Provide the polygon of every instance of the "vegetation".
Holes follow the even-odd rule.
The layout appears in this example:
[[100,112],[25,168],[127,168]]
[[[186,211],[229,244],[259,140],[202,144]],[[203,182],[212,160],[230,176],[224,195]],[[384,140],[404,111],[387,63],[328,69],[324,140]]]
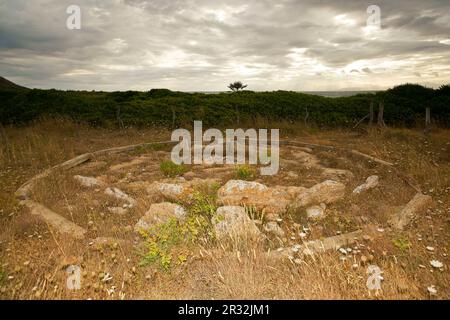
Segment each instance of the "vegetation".
[[252,168],[247,165],[242,165],[236,168],[236,176],[238,179],[245,180],[249,180],[255,178],[256,174],[256,171]]
[[410,249],[411,248],[411,244],[409,240],[405,236],[399,235],[401,236],[397,236],[394,240],[393,238],[393,244],[401,251],[406,251]]
[[[355,269],[353,256],[341,262],[339,252],[326,253],[315,259],[306,259],[299,265],[280,259],[269,259],[266,251],[252,245],[236,253],[222,248],[219,241],[202,241],[211,239],[209,225],[204,233],[191,212],[184,223],[172,224],[165,229],[169,237],[149,237],[147,241],[156,241],[162,253],[151,262],[151,246],[142,248],[141,255],[135,254],[135,233],[129,229],[131,219],[135,221],[147,211],[150,200],[143,198],[144,205],[135,206],[127,216],[109,214],[105,216],[99,215],[105,208],[102,193],[82,192],[73,180],[74,170],[44,181],[36,191],[36,199],[83,226],[93,219],[97,232],[90,231],[88,238],[102,236],[126,240],[117,242],[117,249],[106,245],[99,252],[86,241],[72,241],[65,236],[49,229],[48,225],[18,205],[13,193],[31,177],[55,165],[80,154],[117,146],[167,140],[171,131],[152,128],[113,130],[74,123],[66,120],[35,121],[26,127],[4,126],[10,148],[0,150],[0,232],[2,236],[0,259],[3,270],[3,280],[0,284],[0,299],[243,299],[269,299],[275,297],[282,299],[429,299],[428,285],[435,284],[439,293],[432,299],[448,299],[450,282],[447,270],[448,259],[441,255],[448,248],[450,229],[447,212],[449,198],[450,155],[447,144],[450,130],[438,128],[425,137],[422,130],[411,130],[403,128],[387,128],[381,133],[374,128],[364,135],[349,134],[345,129],[318,130],[313,135],[299,124],[292,124],[287,138],[302,141],[307,138],[312,144],[331,140],[337,145],[358,150],[395,163],[399,171],[414,179],[423,191],[432,195],[437,207],[428,215],[419,215],[413,225],[400,234],[412,244],[409,250],[401,251],[391,242],[399,234],[377,233],[378,237],[372,241],[365,241],[366,249],[361,251],[369,260]],[[384,227],[391,207],[406,203],[416,194],[397,175],[380,166],[357,165],[356,160],[351,169],[363,181],[368,175],[377,174],[382,177],[379,192],[370,192],[361,197],[352,197],[350,209],[345,202],[328,207],[327,217],[323,223],[310,225],[296,216],[297,212],[291,211],[281,216],[285,222],[291,219],[301,225],[295,235],[300,243],[298,233],[305,227],[314,232],[306,241],[356,230],[367,223],[358,219],[366,215],[374,225]],[[65,286],[67,274],[60,266],[66,256],[81,257],[82,276],[82,290],[70,291]],[[379,297],[368,292],[366,269],[369,263],[380,266],[384,279]],[[200,194],[200,205],[188,204],[187,211],[208,212],[208,197]],[[188,222],[198,235],[187,240],[180,236],[173,235],[173,231],[186,230]],[[307,181],[310,172],[298,166],[289,165],[283,169],[295,171]],[[425,268],[434,259],[444,262],[444,271]],[[251,218],[266,221],[253,207],[246,207]],[[89,172],[99,177],[112,163]],[[105,283],[97,276],[108,272],[113,278]],[[263,180],[272,185],[281,184],[280,180]],[[72,212],[57,206],[72,205]],[[130,189],[123,190],[135,196],[141,196]],[[180,245],[172,245],[171,238],[178,239]],[[113,296],[108,292],[113,286],[117,288]],[[91,210],[91,205],[94,200],[100,203]],[[427,251],[426,246],[433,246],[434,252]],[[207,217],[198,220],[208,223]],[[419,242],[417,233],[424,238]],[[139,267],[140,263],[150,266]]]
[[197,192],[194,195],[194,201],[188,212],[188,216],[185,221],[180,221],[174,218],[170,218],[166,223],[159,224],[146,231],[141,231],[141,235],[145,240],[145,245],[146,249],[142,257],[141,266],[146,266],[157,262],[163,270],[169,271],[174,264],[181,264],[187,261],[187,253],[183,250],[183,246],[187,246],[212,237],[210,223],[210,219],[216,209],[213,198],[208,195]]
[[423,122],[425,107],[431,107],[433,121],[447,126],[450,115],[450,90],[448,85],[435,90],[417,85],[407,84],[374,94],[360,94],[349,97],[330,98],[288,91],[261,92],[241,91],[233,93],[204,94],[175,92],[165,89],[153,89],[148,92],[140,92],[132,91],[107,93],[103,92],[42,90],[0,90],[0,121],[4,124],[13,124],[20,125],[45,116],[63,116],[79,122],[84,122],[94,126],[113,127],[184,127],[191,126],[194,120],[202,120],[205,126],[228,127],[237,123],[253,125],[262,119],[269,124],[278,121],[294,122],[299,121],[304,122],[306,117],[308,124],[323,127],[351,127],[368,114],[370,103],[373,102],[377,113],[378,102],[384,102],[384,113],[386,125],[412,126]]
[[160,165],[160,169],[166,177],[173,177],[178,176],[186,172],[186,167],[182,165],[175,164],[174,162],[170,161],[162,161]]
[[1,266],[0,267],[0,284],[5,280],[6,280],[7,275],[5,271],[3,270]]
[[247,85],[243,85],[242,82],[238,81],[237,82],[231,83],[229,84],[228,88],[234,92],[238,92],[240,90],[246,89]]

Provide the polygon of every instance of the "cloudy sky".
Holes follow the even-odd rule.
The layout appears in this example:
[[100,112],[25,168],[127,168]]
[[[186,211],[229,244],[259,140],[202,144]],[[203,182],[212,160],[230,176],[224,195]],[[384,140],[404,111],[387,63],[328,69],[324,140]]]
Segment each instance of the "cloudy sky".
[[[258,0],[147,0],[0,0],[0,75],[22,85],[40,88],[103,90],[148,90],[152,88],[167,88],[186,91],[208,91],[225,90],[228,83],[238,79],[248,84],[250,90],[358,90],[381,89],[407,82],[412,82],[434,87],[450,82],[450,0],[395,0],[355,1],[287,0],[278,1]],[[70,30],[65,26],[69,15],[65,12],[69,5],[78,5],[81,10],[81,30]],[[369,5],[378,5],[381,13],[381,29],[376,26],[376,15],[367,12]]]

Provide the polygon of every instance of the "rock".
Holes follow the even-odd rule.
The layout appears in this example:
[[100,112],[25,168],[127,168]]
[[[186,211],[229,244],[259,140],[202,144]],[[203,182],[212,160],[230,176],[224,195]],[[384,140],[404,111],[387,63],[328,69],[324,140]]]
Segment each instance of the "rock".
[[258,210],[264,211],[267,214],[279,214],[284,212],[292,200],[288,192],[282,188],[269,188],[263,184],[254,181],[230,180],[218,190],[218,203],[225,205],[254,207]]
[[427,289],[431,296],[432,295],[437,295],[437,290],[435,286],[436,285],[430,285],[432,286],[428,286]]
[[300,176],[298,174],[292,171],[289,171],[286,175],[287,177],[292,179],[296,179]]
[[325,217],[325,211],[326,207],[325,203],[321,203],[320,205],[312,206],[307,208],[306,210],[307,218],[310,219],[315,220],[319,220]]
[[125,162],[111,166],[109,169],[111,171],[122,171],[129,168],[136,167],[148,161],[150,158],[143,156],[136,158],[128,162]]
[[44,222],[53,227],[61,233],[67,234],[77,239],[83,239],[87,230],[81,227],[76,224],[53,211],[42,205],[38,203],[31,200],[22,200],[21,204],[29,208],[31,214],[36,216],[43,220]]
[[188,190],[180,184],[166,183],[159,183],[156,185],[156,189],[164,198],[175,201],[180,200],[184,196],[188,195]]
[[348,170],[343,169],[329,168],[323,168],[322,175],[323,178],[334,180],[339,180],[344,179],[349,180],[353,178],[354,177],[353,173]]
[[319,163],[319,161],[316,156],[300,150],[298,150],[292,152],[292,156],[296,159],[297,164],[299,164],[299,163],[308,168],[319,167],[321,167]]
[[294,249],[291,247],[288,248],[282,247],[276,250],[270,251],[267,253],[267,257],[271,259],[279,260],[281,259],[285,259],[287,258],[291,260],[298,251],[298,248],[296,253]]
[[218,208],[212,222],[215,230],[216,237],[219,241],[226,240],[232,240],[232,242],[237,243],[244,241],[253,241],[258,240],[262,237],[260,231],[249,217],[244,208],[239,206],[224,206]]
[[284,237],[285,233],[281,227],[275,222],[269,222],[264,225],[264,231],[266,232],[274,235],[281,238]]
[[277,186],[276,189],[283,191],[287,193],[289,198],[293,201],[293,199],[294,199],[303,192],[307,190],[308,189],[304,187],[294,186]]
[[152,204],[148,210],[143,217],[141,217],[134,227],[135,231],[146,230],[150,229],[154,225],[165,223],[169,221],[169,219],[174,218],[178,220],[184,220],[187,214],[185,210],[182,206],[172,203],[166,202],[160,203]]
[[128,211],[128,209],[127,208],[119,207],[109,207],[107,208],[110,213],[119,215],[123,215],[127,213]]
[[72,265],[77,265],[79,263],[79,259],[77,257],[73,256],[65,256],[61,262],[60,265],[61,268],[64,269],[69,266]]
[[114,187],[109,187],[105,189],[105,194],[106,194],[120,200],[128,202],[129,204],[133,206],[137,204],[136,200],[135,200],[125,193],[119,189]]
[[99,180],[93,177],[87,177],[79,175],[75,175],[74,178],[76,180],[83,186],[88,187],[98,187],[102,185],[103,183],[99,181]]
[[191,171],[185,173],[184,172],[183,177],[188,180],[192,180],[195,176],[195,173]]
[[280,220],[280,216],[277,214],[271,213],[269,213],[264,215],[265,220],[270,221],[274,221],[276,222],[279,218]]
[[315,204],[322,203],[328,204],[339,200],[344,197],[345,193],[345,185],[339,182],[331,180],[327,180],[315,185],[310,188],[299,194],[295,200],[294,205],[296,207],[300,207],[307,206],[311,204]]
[[183,177],[182,181],[180,176],[174,183],[173,180],[169,182],[157,182],[150,185],[147,189],[147,193],[151,195],[157,195],[171,201],[189,202],[192,198],[194,191],[200,188],[204,188],[211,189],[217,184],[218,180],[216,179],[204,179],[194,178],[190,181],[186,181]]
[[439,269],[443,267],[443,263],[437,260],[431,260],[430,263],[432,266],[433,267]]
[[330,237],[318,240],[314,240],[306,242],[302,247],[301,252],[305,255],[312,255],[330,250],[336,250],[353,243],[362,236],[362,232],[363,231],[359,230],[354,232]]
[[295,147],[299,150],[304,151],[308,153],[312,153],[313,151],[311,148],[307,147]]
[[354,194],[358,194],[360,193],[376,187],[377,186],[378,186],[379,181],[379,177],[376,175],[371,175],[373,176],[369,176],[364,183],[355,188],[352,193]]
[[403,230],[415,217],[417,214],[425,212],[432,204],[432,199],[430,196],[419,193],[417,193],[411,201],[409,201],[403,209],[392,217],[389,221],[390,225],[397,229]]
[[120,245],[122,246],[126,244],[127,242],[126,240],[114,238],[112,237],[98,237],[94,239],[88,244],[90,245],[92,249],[97,250],[101,250],[107,247],[113,248]]

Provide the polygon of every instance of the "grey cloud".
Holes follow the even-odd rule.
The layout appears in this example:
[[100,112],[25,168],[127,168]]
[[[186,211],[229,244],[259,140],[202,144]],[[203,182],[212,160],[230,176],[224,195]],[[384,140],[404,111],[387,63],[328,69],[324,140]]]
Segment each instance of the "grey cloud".
[[69,30],[65,29],[66,7],[74,1],[43,0],[29,1],[2,0],[0,4],[0,75],[19,81],[24,85],[47,88],[51,87],[85,89],[124,90],[166,86],[177,90],[223,90],[229,81],[242,80],[251,84],[250,88],[264,90],[267,83],[281,89],[304,90],[329,90],[353,86],[356,81],[363,88],[387,86],[403,81],[441,84],[450,80],[450,46],[444,42],[450,35],[450,3],[446,0],[421,1],[417,0],[377,1],[381,9],[382,31],[366,34],[365,27],[367,16],[366,9],[373,1],[284,0],[276,2],[264,0],[237,1],[183,0],[114,0],[108,1],[78,0],[82,13],[82,30]]

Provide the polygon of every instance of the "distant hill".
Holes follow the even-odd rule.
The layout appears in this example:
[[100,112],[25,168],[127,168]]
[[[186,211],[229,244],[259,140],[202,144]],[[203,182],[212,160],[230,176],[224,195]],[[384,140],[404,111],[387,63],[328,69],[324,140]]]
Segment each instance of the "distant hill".
[[0,90],[24,90],[28,89],[28,88],[18,85],[0,76]]

